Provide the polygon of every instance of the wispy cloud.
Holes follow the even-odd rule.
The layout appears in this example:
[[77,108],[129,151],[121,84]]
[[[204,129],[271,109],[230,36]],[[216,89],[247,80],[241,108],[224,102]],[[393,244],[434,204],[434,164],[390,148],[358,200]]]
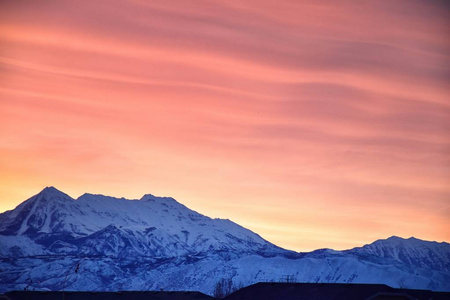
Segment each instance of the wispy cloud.
[[148,192],[176,197],[200,211],[218,217],[226,217],[248,226],[282,246],[303,250],[327,246],[341,248],[394,234],[449,241],[450,155],[450,41],[450,9],[446,1],[320,1],[115,1],[63,1],[3,1],[0,8],[0,181],[8,183],[0,187],[1,210],[10,209],[26,196],[46,185],[55,185],[74,195],[89,191],[137,198]]

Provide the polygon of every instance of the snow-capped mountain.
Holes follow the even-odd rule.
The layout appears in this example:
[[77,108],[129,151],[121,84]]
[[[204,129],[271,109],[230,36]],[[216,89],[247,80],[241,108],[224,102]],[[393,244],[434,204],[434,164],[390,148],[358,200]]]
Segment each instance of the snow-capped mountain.
[[[20,204],[16,209],[0,214],[0,235],[29,237],[38,245],[22,249],[22,256],[47,254],[102,255],[118,257],[131,255],[148,256],[163,256],[172,257],[209,251],[229,251],[235,253],[252,253],[259,252],[273,255],[285,251],[266,241],[256,234],[228,220],[212,219],[189,209],[172,198],[164,198],[146,195],[139,200],[130,200],[99,195],[85,194],[76,200],[52,187],[47,187],[42,192]],[[19,249],[15,247],[12,252],[2,246],[0,255],[17,257]]]
[[336,251],[328,249],[317,250],[309,253],[297,253],[279,248],[252,232],[228,220],[212,219],[187,208],[173,199],[146,195],[139,200],[128,200],[98,195],[86,194],[75,200],[51,186],[19,205],[16,209],[0,214],[0,292],[17,289],[64,290],[196,290],[212,294],[215,283],[222,278],[231,278],[235,285],[242,286],[261,281],[278,281],[285,275],[290,274],[299,282],[329,282],[382,283],[397,287],[450,291],[450,245],[446,243],[427,242],[412,238],[407,240],[396,237],[377,241],[372,244],[345,251]]
[[371,244],[349,250],[348,253],[353,253],[359,256],[373,256],[379,258],[386,258],[386,261],[393,260],[412,267],[421,268],[426,268],[434,270],[446,271],[450,273],[450,245],[447,243],[428,242],[412,237],[408,239],[393,236],[385,240],[378,240]]

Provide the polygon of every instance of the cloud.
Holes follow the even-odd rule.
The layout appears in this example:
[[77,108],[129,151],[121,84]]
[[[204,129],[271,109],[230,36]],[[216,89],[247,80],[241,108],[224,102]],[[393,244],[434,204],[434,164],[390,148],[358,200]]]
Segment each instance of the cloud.
[[[253,226],[289,247],[303,250],[322,247],[339,247],[392,235],[417,236],[429,239],[448,239],[448,221],[441,215],[450,192],[446,183],[450,176],[448,132],[450,128],[449,77],[450,73],[449,10],[445,1],[356,2],[352,1],[195,1],[50,1],[39,3],[19,0],[2,3],[0,11],[0,124],[0,179],[9,184],[0,195],[18,195],[14,200],[0,202],[0,208],[7,209],[24,198],[13,190],[40,190],[42,186],[55,185],[74,195],[88,191],[138,198],[145,193],[170,195],[212,216],[231,218],[244,225]],[[256,207],[250,221],[235,207]],[[411,224],[421,213],[430,218],[431,222]],[[270,216],[271,209],[281,211],[279,216]],[[329,245],[332,235],[341,237]],[[225,201],[231,208],[223,208]]]

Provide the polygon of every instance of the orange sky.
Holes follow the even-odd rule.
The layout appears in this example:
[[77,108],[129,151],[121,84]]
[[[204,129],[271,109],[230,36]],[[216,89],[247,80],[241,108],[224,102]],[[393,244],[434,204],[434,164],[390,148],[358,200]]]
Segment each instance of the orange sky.
[[0,2],[0,211],[11,209],[46,186],[52,185],[74,197],[86,192],[138,199],[145,193],[173,197],[189,207],[211,217],[228,218],[256,232],[279,246],[301,251],[325,247],[345,249],[394,235],[450,242],[450,21],[450,7],[446,1],[353,1],[217,0],[213,1],[79,0],[30,1],[12,0]]

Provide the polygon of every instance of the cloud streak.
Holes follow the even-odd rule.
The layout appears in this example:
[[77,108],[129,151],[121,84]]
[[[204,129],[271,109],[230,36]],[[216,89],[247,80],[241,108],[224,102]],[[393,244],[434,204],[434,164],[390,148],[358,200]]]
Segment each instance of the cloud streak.
[[449,240],[450,158],[450,77],[449,6],[443,1],[356,2],[352,1],[216,1],[58,1],[34,2],[18,0],[2,2],[0,9],[0,177],[0,210],[12,209],[19,202],[46,185],[55,185],[75,196],[85,191],[137,198],[147,192],[173,196],[205,214],[229,218],[260,233],[271,241],[292,249],[305,250],[322,247],[346,248],[394,234],[434,240]]

